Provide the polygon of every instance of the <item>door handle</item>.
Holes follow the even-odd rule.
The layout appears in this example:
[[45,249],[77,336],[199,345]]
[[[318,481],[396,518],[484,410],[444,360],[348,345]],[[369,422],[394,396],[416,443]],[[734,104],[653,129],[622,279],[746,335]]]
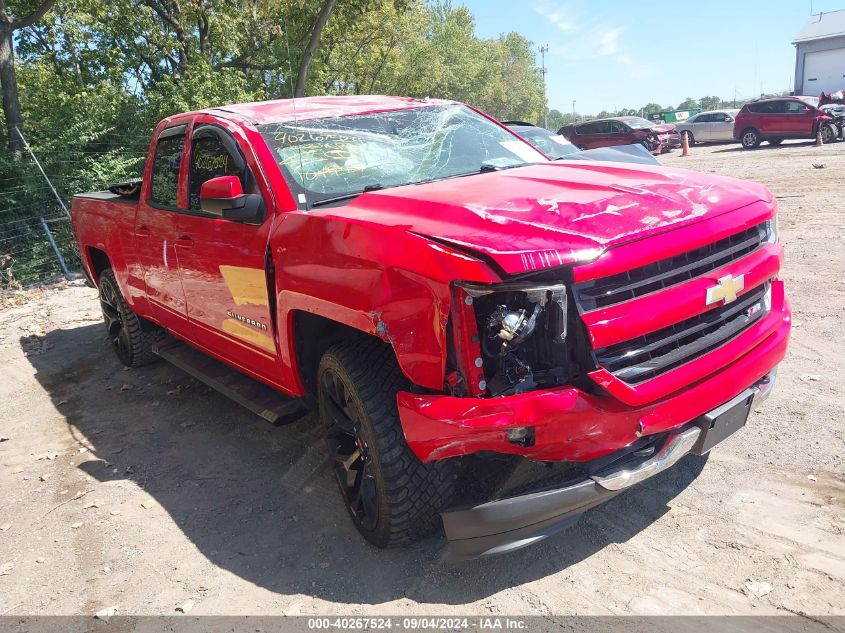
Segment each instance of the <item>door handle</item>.
[[150,237],[151,233],[150,229],[145,225],[139,225],[135,231],[135,235],[139,237]]
[[182,235],[175,240],[175,245],[184,248],[192,248],[194,243],[190,236]]

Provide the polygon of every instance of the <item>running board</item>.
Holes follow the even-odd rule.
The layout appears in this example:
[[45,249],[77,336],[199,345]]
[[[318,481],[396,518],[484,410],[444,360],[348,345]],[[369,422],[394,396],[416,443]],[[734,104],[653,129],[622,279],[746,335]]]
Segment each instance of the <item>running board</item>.
[[308,412],[301,399],[289,398],[272,388],[246,375],[176,339],[169,337],[153,346],[153,352],[165,360],[242,406],[275,425],[280,425],[300,419]]

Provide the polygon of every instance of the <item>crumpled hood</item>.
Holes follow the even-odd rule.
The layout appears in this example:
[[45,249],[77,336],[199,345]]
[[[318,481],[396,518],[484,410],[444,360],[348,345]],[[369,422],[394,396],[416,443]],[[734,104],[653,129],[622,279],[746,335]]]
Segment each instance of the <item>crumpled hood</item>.
[[760,201],[772,202],[772,195],[760,184],[685,170],[629,164],[622,166],[610,162],[584,162],[570,163],[547,163],[417,185],[410,185],[366,193],[343,207],[321,209],[318,213],[355,222],[374,222],[403,229],[484,254],[510,275],[545,268],[593,260],[610,247],[709,218]]
[[657,133],[667,133],[672,132],[676,130],[676,125],[672,124],[655,124],[650,130]]

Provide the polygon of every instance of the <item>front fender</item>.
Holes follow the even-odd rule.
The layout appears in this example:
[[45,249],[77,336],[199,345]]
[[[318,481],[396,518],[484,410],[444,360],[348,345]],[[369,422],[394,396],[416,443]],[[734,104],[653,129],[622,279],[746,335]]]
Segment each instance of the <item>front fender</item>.
[[300,384],[292,330],[295,311],[311,313],[381,338],[393,347],[400,369],[411,382],[422,387],[438,390],[443,388],[447,348],[446,331],[451,302],[451,281],[466,280],[491,283],[499,279],[486,264],[397,227],[332,218],[327,212],[294,213],[285,214],[271,238],[272,255],[277,278],[277,301],[278,323],[289,334],[281,349],[281,363]]

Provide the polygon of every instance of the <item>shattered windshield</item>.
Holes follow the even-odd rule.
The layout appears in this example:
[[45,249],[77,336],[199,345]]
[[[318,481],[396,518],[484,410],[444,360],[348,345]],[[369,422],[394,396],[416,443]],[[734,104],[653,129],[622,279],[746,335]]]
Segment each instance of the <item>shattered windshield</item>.
[[259,129],[299,199],[309,207],[356,195],[366,191],[548,161],[545,157],[525,142],[469,108],[459,105],[437,105],[361,115],[261,125]]

